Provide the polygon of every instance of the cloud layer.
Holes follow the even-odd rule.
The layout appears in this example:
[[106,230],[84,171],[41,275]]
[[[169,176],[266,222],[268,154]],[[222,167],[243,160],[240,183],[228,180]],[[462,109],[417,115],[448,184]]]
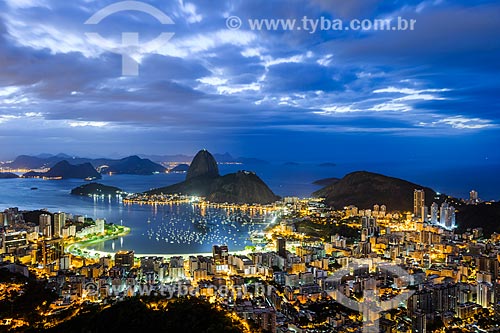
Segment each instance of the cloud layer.
[[[216,1],[146,1],[171,17],[175,25],[163,26],[147,14],[136,12],[118,13],[93,26],[83,24],[87,19],[114,1],[5,0],[0,7],[0,140],[5,154],[66,151],[84,154],[90,145],[94,154],[151,152],[158,153],[194,151],[204,145],[219,151],[230,150],[238,153],[285,157],[300,148],[307,159],[334,148],[340,154],[367,154],[378,143],[404,157],[398,147],[408,147],[405,140],[411,136],[413,153],[426,157],[429,139],[447,147],[458,138],[483,143],[473,158],[490,155],[488,144],[499,140],[499,70],[500,42],[498,38],[500,6],[496,1],[453,1],[449,0],[399,1],[352,0],[348,1]],[[313,34],[303,31],[252,31],[245,25],[239,30],[226,29],[225,19],[235,14],[243,20],[258,18],[317,18],[366,19],[404,17],[417,20],[415,31],[317,32]],[[121,32],[139,32],[141,43],[152,40],[165,29],[176,34],[166,45],[152,45],[148,50],[130,49],[131,56],[139,62],[140,76],[121,77],[122,57],[108,50],[121,48]],[[98,32],[110,42],[105,49],[90,42],[85,32]]]

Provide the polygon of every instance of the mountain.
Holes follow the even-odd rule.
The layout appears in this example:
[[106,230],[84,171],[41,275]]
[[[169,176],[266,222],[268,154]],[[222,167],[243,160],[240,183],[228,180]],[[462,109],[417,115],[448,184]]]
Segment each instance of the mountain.
[[207,150],[200,150],[196,155],[191,163],[189,168],[187,172],[186,181],[197,177],[210,177],[210,178],[219,176],[219,172],[216,160]]
[[8,179],[19,178],[19,176],[13,173],[7,172],[0,172],[0,179]]
[[241,171],[229,174],[223,176],[219,176],[216,159],[207,151],[203,150],[196,155],[191,164],[184,182],[146,192],[148,194],[170,194],[179,193],[181,194],[205,197],[208,201],[222,203],[226,202],[230,203],[265,204],[274,202],[279,199],[259,177],[255,173],[246,171]]
[[74,195],[86,196],[95,195],[121,195],[124,191],[119,188],[105,185],[98,183],[89,183],[75,188],[71,190],[71,194]]
[[23,175],[24,178],[36,178],[40,177],[57,178],[62,177],[60,178],[67,179],[71,178],[84,179],[88,178],[95,179],[100,179],[101,176],[94,168],[90,163],[86,163],[77,165],[71,165],[68,161],[64,160],[64,161],[59,162],[51,168],[46,172],[28,172]]
[[187,172],[189,169],[189,165],[187,164],[178,164],[173,168],[169,170],[169,172],[180,173]]
[[488,238],[493,232],[500,233],[500,202],[487,202],[475,205],[465,205],[467,204],[457,205],[457,213],[456,217],[458,228],[458,232],[464,232],[468,229],[477,228],[483,228],[484,233]]
[[[50,168],[62,161],[68,161],[73,165],[89,163],[95,168],[103,169],[103,172],[111,172],[119,174],[124,174],[147,175],[157,172],[165,172],[166,169],[160,165],[148,159],[142,159],[137,156],[132,156],[117,160],[104,158],[94,159],[75,157],[71,157],[64,154],[59,154],[55,156],[48,156],[44,154],[40,156],[19,155],[13,162],[4,165],[4,167],[14,169],[35,169]],[[107,166],[107,168],[102,168],[102,166]]]
[[333,178],[326,178],[317,180],[312,183],[315,185],[322,186],[324,187],[336,184],[336,183],[341,179],[332,177]]
[[223,154],[216,154],[218,153],[213,154],[214,158],[220,163],[236,162],[237,160],[237,158],[235,158],[230,154],[227,152]]
[[102,173],[124,174],[143,175],[150,175],[154,173],[162,173],[166,171],[164,167],[160,165],[155,163],[148,159],[142,159],[137,156],[131,156],[119,160],[113,161],[110,163],[109,167],[101,168]]
[[141,153],[140,157],[152,160],[152,161],[160,163],[163,162],[188,162],[192,160],[194,156],[183,155],[185,154],[167,155],[142,155]]
[[85,311],[80,311],[70,319],[59,322],[57,326],[46,329],[48,333],[71,332],[161,332],[208,333],[212,332],[223,333],[238,333],[249,332],[240,320],[234,320],[232,313],[197,297],[176,297],[168,302],[158,302],[153,298],[149,299],[145,297],[141,299],[137,297],[131,298],[127,297],[124,301],[116,302],[111,305],[100,306],[95,304],[85,307]]
[[13,169],[37,169],[41,168],[50,167],[56,163],[62,161],[54,156],[46,157],[48,158],[32,156],[25,155],[21,155],[16,157],[14,161],[5,165],[5,167]]
[[218,178],[213,182],[209,193],[206,198],[209,202],[228,202],[241,204],[248,203],[265,204],[274,202],[280,199],[271,190],[255,173],[247,171],[239,171],[236,173],[232,173]]
[[337,208],[341,208],[350,205],[354,205],[362,209],[370,209],[376,204],[385,204],[389,210],[409,211],[413,211],[413,195],[415,189],[424,189],[425,192],[426,204],[430,207],[436,194],[435,190],[400,179],[379,174],[363,171],[359,171],[348,174],[337,182],[327,186],[313,193],[313,196],[325,198],[327,204]]
[[322,163],[317,166],[323,167],[327,167],[325,168],[332,167],[336,167],[336,164],[335,163],[327,162],[326,163]]

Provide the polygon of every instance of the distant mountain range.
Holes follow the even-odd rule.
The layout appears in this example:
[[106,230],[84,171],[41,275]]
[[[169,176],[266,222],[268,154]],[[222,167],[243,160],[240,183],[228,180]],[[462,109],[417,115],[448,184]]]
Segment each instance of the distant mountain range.
[[90,164],[95,169],[99,169],[103,173],[125,174],[142,175],[149,175],[158,172],[162,173],[167,170],[159,164],[155,163],[148,159],[143,159],[137,156],[131,156],[121,159],[104,159],[106,158],[94,159],[73,157],[63,154],[53,156],[32,156],[24,155],[18,156],[13,162],[2,165],[6,168],[17,169],[35,169],[52,168],[62,161],[66,161],[69,165],[75,165]]
[[[261,159],[248,157],[233,157],[230,153],[219,154],[215,153],[212,155],[218,163],[239,163],[252,165],[252,164],[256,165],[263,164],[269,164],[269,162]],[[162,162],[183,162],[188,163],[193,160],[194,156],[181,154],[177,154],[175,155],[140,155],[141,157],[146,158],[159,163]]]
[[199,196],[205,197],[208,201],[220,203],[229,202],[227,203],[250,204],[265,204],[274,202],[280,199],[271,190],[255,173],[247,171],[242,171],[220,176],[215,158],[207,150],[201,150],[193,159],[187,172],[186,180],[180,183],[146,192],[148,194],[179,194]]
[[[135,155],[120,159],[102,158],[91,158],[72,156],[62,153],[55,155],[48,154],[28,155],[21,155],[17,157],[11,163],[6,163],[2,166],[6,168],[17,169],[36,169],[49,168],[61,161],[65,160],[72,164],[76,164],[91,163],[96,169],[103,165],[107,165],[111,167],[123,161],[129,159],[141,159],[152,162],[158,165],[162,163],[179,163],[188,164],[193,160],[194,156],[182,154],[168,155]],[[262,159],[250,157],[234,157],[228,152],[221,154],[211,154],[219,164],[232,163],[238,163],[248,165],[264,165],[271,164],[270,162]],[[336,163],[327,162],[314,165],[327,168],[330,167],[335,167]],[[285,166],[298,166],[304,164],[293,161],[289,161],[282,164]],[[165,168],[161,169],[156,166],[156,170],[151,172],[164,172]],[[143,174],[139,172],[131,174]]]

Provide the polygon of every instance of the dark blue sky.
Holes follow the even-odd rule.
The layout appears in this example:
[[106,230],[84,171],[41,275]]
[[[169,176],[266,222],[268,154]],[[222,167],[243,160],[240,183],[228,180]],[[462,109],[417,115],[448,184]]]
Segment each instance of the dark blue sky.
[[[193,153],[200,149],[278,160],[313,161],[393,161],[424,162],[448,165],[459,163],[481,164],[499,162],[500,86],[500,5],[498,1],[430,0],[419,1],[331,0],[278,1],[258,0],[234,1],[146,1],[169,16],[175,24],[164,26],[146,14],[135,12],[116,13],[95,26],[84,24],[95,12],[117,1],[3,0],[0,6],[0,158],[12,157],[21,153],[60,152],[91,156],[120,156],[134,153],[149,154]],[[299,19],[305,16],[315,19],[373,19],[402,17],[416,20],[415,31],[323,31],[312,34],[305,31],[251,31],[246,20],[258,18]],[[113,48],[119,46],[122,32],[139,32],[141,42],[151,41],[164,30],[176,33],[166,45],[148,50],[131,49],[131,53],[140,63],[138,76],[121,76],[121,57],[89,41],[85,32],[99,32]],[[238,15],[244,24],[239,30],[227,30],[226,17]]]

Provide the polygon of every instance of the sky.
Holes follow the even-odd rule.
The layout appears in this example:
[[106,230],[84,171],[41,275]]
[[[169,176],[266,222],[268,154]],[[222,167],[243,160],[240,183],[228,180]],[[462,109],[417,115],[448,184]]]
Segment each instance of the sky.
[[[0,7],[0,158],[10,158],[20,154],[65,153],[83,156],[124,156],[134,154],[192,154],[203,147],[215,152],[285,161],[337,161],[431,163],[446,165],[461,163],[482,164],[499,162],[500,90],[500,5],[499,1],[433,0],[298,0],[276,1],[263,0],[217,1],[152,0],[124,4],[138,8],[153,8],[169,18],[171,24],[164,24],[146,12],[129,10],[101,16],[97,24],[84,24],[101,10],[119,2],[96,0],[2,0]],[[299,21],[304,17],[314,20],[340,20],[347,25],[353,20],[397,19],[416,20],[413,31],[338,30],[252,29],[250,19],[295,19]],[[123,75],[121,53],[126,53],[138,64],[138,75]],[[123,44],[123,32],[137,33],[139,46]],[[240,29],[228,28],[229,19],[236,17],[242,22]],[[166,32],[171,34],[168,41],[159,42],[157,36]],[[89,33],[98,33],[104,41],[98,43]]]

